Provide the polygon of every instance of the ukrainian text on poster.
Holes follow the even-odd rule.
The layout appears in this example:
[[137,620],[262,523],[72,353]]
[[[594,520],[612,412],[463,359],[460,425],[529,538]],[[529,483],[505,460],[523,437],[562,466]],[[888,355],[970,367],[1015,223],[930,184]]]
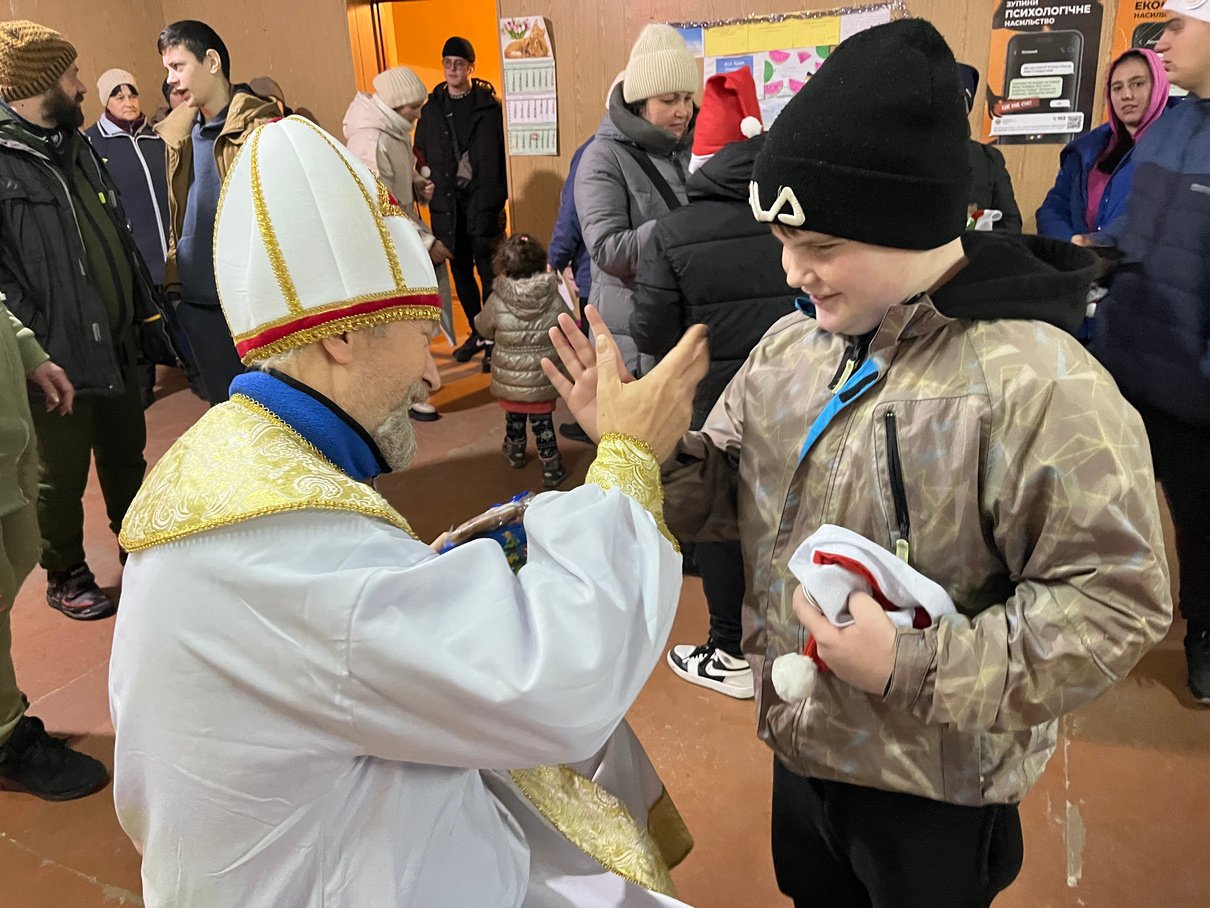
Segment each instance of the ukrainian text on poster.
[[1075,0],[1066,3],[1053,0],[997,0],[994,12],[988,71],[986,75],[984,139],[1000,144],[1065,144],[1092,125],[1093,110],[1097,97],[1097,67],[1104,10],[1101,0]]

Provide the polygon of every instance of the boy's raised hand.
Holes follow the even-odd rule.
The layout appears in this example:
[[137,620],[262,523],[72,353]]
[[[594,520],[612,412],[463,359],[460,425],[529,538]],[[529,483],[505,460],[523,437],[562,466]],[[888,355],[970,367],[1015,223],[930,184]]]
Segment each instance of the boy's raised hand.
[[542,360],[544,372],[566,402],[583,429],[595,440],[610,432],[632,435],[650,444],[661,461],[667,457],[690,425],[695,388],[707,372],[708,360],[705,325],[692,326],[668,355],[650,373],[637,382],[624,365],[611,333],[594,306],[586,306],[584,311],[597,344],[589,343],[569,316],[560,315],[560,326],[549,333],[569,378],[561,373],[549,359]]
[[[601,433],[597,429],[597,356],[593,343],[587,339],[570,316],[562,313],[559,317],[559,327],[550,329],[549,334],[565,370],[566,376],[547,358],[542,359],[542,368],[556,390],[565,401],[579,424],[596,443]],[[594,337],[607,336],[612,340],[612,335],[594,306],[589,305],[583,310]],[[616,364],[620,381],[625,383],[635,381],[619,358]]]

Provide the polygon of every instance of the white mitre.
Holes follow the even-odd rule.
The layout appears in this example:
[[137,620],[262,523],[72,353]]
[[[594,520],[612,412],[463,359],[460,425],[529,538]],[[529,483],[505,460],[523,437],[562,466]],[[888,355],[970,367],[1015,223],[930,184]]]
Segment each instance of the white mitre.
[[215,226],[215,272],[220,301],[238,353],[245,364],[343,332],[401,320],[440,320],[441,311],[433,265],[414,226],[377,178],[330,135],[306,119],[294,116],[258,127],[246,141],[224,183]]

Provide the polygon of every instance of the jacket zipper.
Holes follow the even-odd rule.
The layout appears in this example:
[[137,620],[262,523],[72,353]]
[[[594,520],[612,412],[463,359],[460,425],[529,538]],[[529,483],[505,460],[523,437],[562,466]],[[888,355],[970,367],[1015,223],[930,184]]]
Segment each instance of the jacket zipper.
[[161,244],[163,257],[167,258],[167,248],[166,235],[159,207],[157,194],[153,179],[139,145],[138,137],[131,137],[136,155],[144,172],[150,195],[153,210],[157,223],[157,228]]
[[896,556],[906,563],[910,555],[910,536],[911,528],[897,432],[897,418],[894,409],[890,408],[886,412],[884,417],[886,436],[888,469],[895,512],[896,528],[892,535]]
[[155,185],[144,156],[139,145],[139,138],[151,139],[151,136],[132,136],[120,130],[116,133],[106,133],[102,127],[102,134],[109,139],[116,138],[120,135],[125,137],[132,141],[132,146],[142,168],[149,191],[153,210],[157,223],[158,234],[161,242],[162,254],[166,260],[168,251],[164,226],[159,209],[158,199]]
[[858,345],[855,341],[847,345],[844,351],[844,357],[828,386],[830,390],[834,392],[845,385],[854,372],[858,365]]
[[[81,248],[86,249],[81,230],[78,215],[72,199],[70,190],[67,184],[54,167],[48,160],[35,152],[34,156],[43,161],[64,190],[77,232]],[[83,259],[78,256],[77,261],[81,276],[88,276]]]

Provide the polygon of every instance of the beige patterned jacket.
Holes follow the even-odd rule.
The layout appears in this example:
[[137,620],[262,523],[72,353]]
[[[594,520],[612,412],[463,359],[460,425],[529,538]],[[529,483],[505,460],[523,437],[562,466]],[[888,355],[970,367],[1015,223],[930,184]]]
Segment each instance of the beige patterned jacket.
[[[1075,341],[1050,325],[1031,321],[971,321],[946,318],[927,297],[890,311],[871,342],[867,363],[835,397],[829,388],[846,356],[846,339],[817,330],[816,322],[797,312],[774,325],[728,388],[701,432],[689,434],[665,469],[668,524],[681,539],[742,539],[747,577],[743,643],[758,679],[758,732],[795,773],[970,805],[1019,801],[1039,777],[1055,747],[1057,717],[1087,702],[1124,677],[1170,625],[1171,599],[1151,461],[1143,425],[1106,373]],[[931,629],[898,631],[893,676],[885,697],[869,696],[828,674],[820,676],[811,700],[787,705],[778,699],[769,680],[772,660],[803,643],[790,600],[796,584],[786,566],[792,551],[824,522],[845,526],[894,550],[906,540],[911,565],[946,588],[959,610]],[[800,453],[817,413],[848,399],[800,463]]]

